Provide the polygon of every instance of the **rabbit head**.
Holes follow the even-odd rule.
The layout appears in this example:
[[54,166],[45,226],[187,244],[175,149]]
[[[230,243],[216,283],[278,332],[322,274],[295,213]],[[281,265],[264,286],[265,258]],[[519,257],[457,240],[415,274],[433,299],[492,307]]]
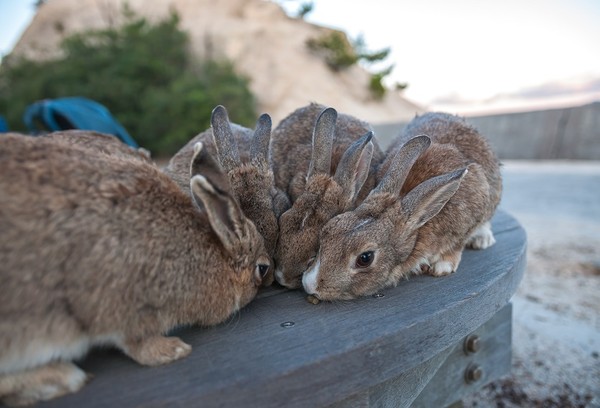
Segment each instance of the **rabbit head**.
[[308,269],[317,255],[319,234],[322,228],[331,218],[354,207],[357,196],[368,176],[374,147],[372,140],[373,132],[368,132],[349,146],[342,156],[333,175],[330,175],[332,164],[332,148],[337,116],[337,112],[331,108],[327,108],[318,116],[314,129],[312,144],[312,154],[302,193],[297,198],[290,209],[279,218],[280,234],[275,256],[276,276],[279,283],[289,288],[300,288],[302,275]]
[[[241,161],[239,150],[225,108],[219,105],[213,111],[211,120],[214,140],[219,161],[224,170],[228,175],[230,185],[234,195],[237,199],[245,215],[254,222],[258,230],[264,238],[266,248],[269,254],[274,254],[279,234],[278,217],[290,207],[288,196],[275,187],[273,173],[270,166],[269,155],[270,138],[272,124],[270,116],[266,114],[260,116],[250,143],[249,162]],[[272,283],[274,277],[270,276],[266,284]]]
[[234,196],[220,165],[209,152],[204,149],[202,143],[195,143],[194,148],[194,154],[190,167],[190,189],[194,200],[196,204],[203,207],[211,227],[235,265],[247,273],[238,273],[232,278],[236,287],[243,288],[240,298],[240,307],[248,303],[256,295],[256,288],[273,274],[270,257],[265,247],[262,235],[255,225],[244,213]]
[[[195,137],[171,159],[164,172],[178,183],[183,190],[187,191],[189,183],[189,174],[187,170],[195,143],[202,142],[206,151],[213,156],[226,176],[218,184],[223,188],[230,189],[245,215],[254,223],[264,239],[267,251],[273,258],[279,233],[278,217],[291,206],[285,193],[275,187],[273,173],[269,164],[271,125],[271,117],[266,114],[261,115],[257,121],[255,131],[230,123],[226,109],[219,105],[213,111],[211,117],[211,128]],[[266,287],[273,282],[272,269],[263,282]]]
[[401,197],[400,191],[411,168],[417,159],[431,145],[428,136],[419,136],[409,140],[399,149],[380,183],[355,210],[338,215],[326,224],[321,233],[319,253],[311,268],[303,276],[303,285],[306,292],[324,300],[349,299],[374,293],[383,288],[397,283],[401,276],[405,276],[420,260],[421,255],[414,252],[419,229],[440,211],[457,190],[466,172],[465,168],[428,179]]

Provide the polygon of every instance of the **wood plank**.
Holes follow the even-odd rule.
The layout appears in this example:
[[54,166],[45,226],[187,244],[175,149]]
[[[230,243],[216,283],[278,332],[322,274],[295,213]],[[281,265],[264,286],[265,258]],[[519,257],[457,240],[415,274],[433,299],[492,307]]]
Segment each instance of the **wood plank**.
[[352,396],[342,401],[329,406],[326,408],[361,408],[388,407],[401,408],[408,407],[428,384],[445,362],[454,348],[452,346],[442,351],[430,359],[402,373],[397,377],[386,381],[371,388],[357,395]]
[[[497,241],[496,245],[483,251],[466,250],[457,273],[444,278],[416,277],[400,283],[398,287],[383,291],[384,297],[369,297],[347,302],[309,304],[301,291],[286,291],[257,299],[226,323],[212,328],[189,327],[175,332],[195,348],[187,358],[165,366],[151,368],[141,367],[118,352],[110,350],[93,352],[81,365],[95,377],[81,392],[39,405],[51,407],[72,406],[101,407],[108,406],[131,407],[191,406],[214,407],[300,407],[329,405],[395,377],[433,357],[484,323],[509,301],[522,277],[525,264],[526,235],[517,220],[500,210],[492,222]],[[282,327],[283,322],[295,322],[292,327]]]
[[[480,342],[480,351],[466,354],[463,348],[463,340],[454,347],[447,360],[410,407],[415,408],[446,407],[472,393],[489,383],[509,373],[511,367],[512,305],[508,304],[499,311],[490,320],[469,335],[478,335]],[[471,365],[478,365],[482,370],[482,378],[472,383],[466,383],[464,377],[465,369]]]
[[[353,395],[341,402],[332,405],[327,408],[381,408],[390,407],[401,408],[408,407],[415,408],[446,407],[470,394],[486,384],[508,373],[511,365],[511,328],[512,308],[509,302],[489,320],[469,335],[478,335],[480,342],[480,350],[475,353],[466,353],[463,348],[465,338],[460,339],[456,344],[442,351],[432,358],[394,378],[377,385],[357,395]],[[465,370],[471,364],[476,364],[483,369],[483,378],[468,385],[464,379]]]

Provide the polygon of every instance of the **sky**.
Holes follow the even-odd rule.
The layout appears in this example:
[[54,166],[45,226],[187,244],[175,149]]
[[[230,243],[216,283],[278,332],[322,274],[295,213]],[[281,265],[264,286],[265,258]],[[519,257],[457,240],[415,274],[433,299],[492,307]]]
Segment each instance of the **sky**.
[[[374,50],[390,47],[391,51],[386,63],[394,63],[394,69],[387,81],[391,85],[396,82],[408,83],[404,96],[428,109],[468,114],[534,110],[565,106],[574,106],[600,100],[600,0],[379,0],[359,1],[337,0],[314,0],[314,10],[306,16],[307,21],[344,30],[353,38],[362,35],[369,49]],[[0,0],[0,55],[8,54],[34,14],[33,0]],[[291,14],[303,0],[280,0]]]

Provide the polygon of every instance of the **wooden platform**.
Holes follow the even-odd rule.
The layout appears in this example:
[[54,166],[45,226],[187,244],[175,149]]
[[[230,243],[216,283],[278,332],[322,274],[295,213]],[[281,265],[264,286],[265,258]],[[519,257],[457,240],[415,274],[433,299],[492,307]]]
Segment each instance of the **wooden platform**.
[[[181,329],[175,333],[194,347],[191,355],[175,363],[155,368],[143,367],[114,350],[95,351],[80,365],[95,376],[79,393],[38,405],[42,407],[273,407],[357,407],[446,406],[510,369],[510,299],[522,277],[526,260],[526,235],[520,224],[500,210],[491,223],[498,243],[485,251],[466,250],[458,272],[442,279],[425,276],[411,278],[395,288],[383,291],[380,296],[344,302],[309,304],[301,291],[270,290],[264,293],[236,316],[218,327]],[[479,351],[464,352],[464,339],[471,334],[479,336]],[[473,369],[482,376],[469,384],[465,379],[465,372]]]

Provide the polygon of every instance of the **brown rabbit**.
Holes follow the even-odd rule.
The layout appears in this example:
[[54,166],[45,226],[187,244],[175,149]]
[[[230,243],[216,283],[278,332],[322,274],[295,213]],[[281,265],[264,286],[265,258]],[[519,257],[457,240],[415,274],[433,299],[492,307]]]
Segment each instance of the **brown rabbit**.
[[[217,106],[212,113],[211,120],[212,128],[200,133],[183,147],[170,161],[164,170],[166,174],[178,183],[183,190],[189,192],[189,163],[193,154],[193,146],[198,142],[202,142],[208,152],[217,159],[228,176],[228,185],[245,215],[254,223],[264,239],[267,252],[273,257],[279,233],[278,217],[291,206],[287,195],[275,187],[273,174],[269,161],[269,148],[271,133],[271,117],[265,113],[258,118],[255,131],[229,122],[226,109],[222,106]],[[270,285],[273,281],[273,273],[271,269],[263,284]]]
[[489,222],[500,200],[502,185],[498,161],[485,139],[472,127],[458,117],[442,113],[428,113],[414,119],[407,127],[398,144],[392,146],[388,157],[381,167],[382,177],[378,185],[357,209],[335,217],[322,230],[318,257],[312,269],[303,275],[303,286],[307,292],[323,300],[348,299],[373,293],[388,286],[394,285],[411,273],[421,273],[422,269],[437,277],[454,272],[458,266],[465,244],[475,248],[485,248],[495,243]]
[[[45,138],[8,135],[0,138],[0,332],[0,402],[18,406],[80,390],[86,381],[87,375],[71,362],[98,344],[115,345],[140,364],[153,365],[168,363],[190,354],[191,347],[178,338],[163,336],[174,326],[186,324],[212,325],[223,321],[253,299],[270,265],[262,238],[253,224],[244,215],[229,191],[217,187],[226,177],[199,143],[191,166],[190,197],[154,165],[121,157],[101,154],[91,155],[90,150],[53,142]],[[192,201],[202,201],[207,212],[200,211]]]
[[375,185],[377,165],[383,160],[384,156],[374,137],[370,125],[348,115],[338,115],[334,109],[315,104],[311,104],[295,111],[280,123],[273,133],[272,150],[276,185],[291,196],[293,205],[279,220],[280,234],[275,256],[276,278],[279,283],[289,288],[300,288],[303,271],[308,269],[318,250],[318,239],[321,228],[333,217],[355,207],[356,203],[361,201]]

